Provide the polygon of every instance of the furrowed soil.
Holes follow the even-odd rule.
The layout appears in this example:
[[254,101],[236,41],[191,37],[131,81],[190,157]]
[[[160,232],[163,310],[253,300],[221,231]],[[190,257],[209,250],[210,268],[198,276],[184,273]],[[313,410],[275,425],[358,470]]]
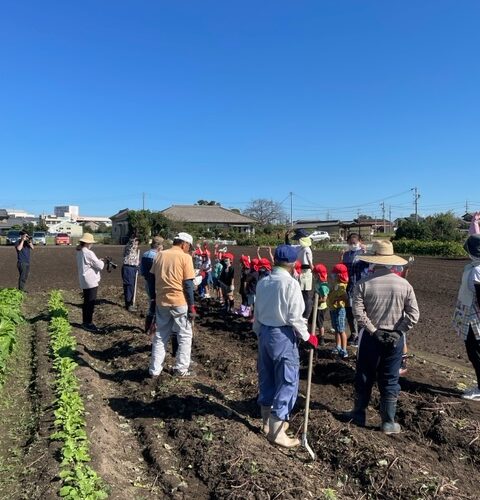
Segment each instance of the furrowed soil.
[[[94,467],[109,485],[111,498],[125,499],[176,498],[254,499],[477,498],[476,475],[480,460],[480,405],[459,399],[460,390],[473,382],[473,375],[462,344],[451,331],[450,320],[465,260],[417,258],[409,277],[419,300],[421,319],[409,337],[410,358],[407,376],[403,378],[397,417],[404,431],[398,436],[386,436],[378,431],[378,392],[371,402],[367,429],[342,422],[339,413],[351,407],[355,362],[353,349],[347,361],[337,361],[328,355],[334,338],[327,334],[327,345],[316,352],[308,440],[318,457],[313,463],[303,447],[290,452],[270,445],[262,434],[257,403],[256,338],[245,318],[224,316],[213,299],[199,303],[193,346],[194,378],[173,378],[167,368],[157,380],[147,377],[151,340],[142,331],[147,302],[142,283],[139,287],[138,312],[130,313],[124,310],[120,269],[103,275],[94,321],[103,331],[91,334],[79,328],[81,313],[74,248],[35,248],[24,309],[28,321],[22,328],[28,340],[21,348],[27,360],[24,376],[12,372],[2,393],[18,397],[28,424],[15,444],[15,463],[9,461],[8,488],[2,488],[2,498],[55,498],[59,487],[57,444],[47,439],[52,430],[51,370],[49,361],[46,309],[49,289],[62,288],[78,344],[78,375],[87,412],[87,424]],[[0,286],[15,286],[17,276],[14,249],[0,248]],[[290,425],[292,433],[302,436],[307,355],[303,354],[300,394]],[[97,256],[110,256],[120,264],[122,247],[96,247]],[[339,255],[330,252],[314,252],[315,261],[333,266]],[[9,429],[15,419],[10,408],[0,407],[0,419]],[[7,463],[11,441],[0,441],[1,464]],[[235,254],[254,254],[253,248],[235,248]],[[22,398],[14,391],[27,387]],[[29,383],[18,384],[20,377]],[[174,364],[170,356],[166,365]]]

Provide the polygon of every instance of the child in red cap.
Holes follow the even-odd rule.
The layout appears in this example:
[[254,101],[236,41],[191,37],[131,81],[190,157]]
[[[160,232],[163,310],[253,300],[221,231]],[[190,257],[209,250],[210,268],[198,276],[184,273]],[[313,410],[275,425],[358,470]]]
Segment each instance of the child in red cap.
[[[327,300],[330,290],[328,283],[328,272],[326,267],[322,264],[316,264],[313,269],[314,277],[314,290],[319,298],[317,314],[317,326],[319,330],[319,345],[325,345],[325,341],[324,337],[325,333],[324,326],[325,312],[328,308],[327,304]],[[312,325],[312,332],[315,328],[315,325]]]
[[333,267],[331,275],[333,283],[333,288],[328,297],[327,302],[330,311],[332,326],[335,331],[336,347],[331,351],[342,359],[348,358],[347,348],[347,338],[345,329],[346,311],[345,307],[348,302],[348,296],[346,290],[348,282],[348,268],[343,264],[338,264]]

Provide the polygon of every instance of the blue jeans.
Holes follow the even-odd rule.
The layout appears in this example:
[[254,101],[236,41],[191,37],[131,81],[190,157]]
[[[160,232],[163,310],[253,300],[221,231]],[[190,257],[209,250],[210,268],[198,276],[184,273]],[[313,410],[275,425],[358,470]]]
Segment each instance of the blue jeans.
[[331,309],[330,312],[332,326],[336,333],[340,333],[345,332],[346,311],[344,307],[336,309]]
[[404,342],[404,336],[402,336],[395,347],[386,347],[382,344],[373,336],[364,331],[362,335],[357,355],[357,360],[355,382],[355,388],[357,395],[366,401],[370,400],[371,393],[374,382],[377,380],[380,394],[382,400],[389,401],[397,400],[400,391],[399,378],[399,370],[401,365]]
[[271,415],[278,419],[287,420],[292,410],[297,398],[299,382],[299,355],[295,333],[291,327],[269,327],[262,324],[259,336],[259,341],[257,367],[259,382],[259,390],[258,405],[271,407]]

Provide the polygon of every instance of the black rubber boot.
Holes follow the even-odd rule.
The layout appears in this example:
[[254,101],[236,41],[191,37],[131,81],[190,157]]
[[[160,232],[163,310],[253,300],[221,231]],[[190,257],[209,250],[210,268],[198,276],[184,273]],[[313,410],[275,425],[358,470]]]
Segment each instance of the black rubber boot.
[[401,426],[395,422],[396,408],[397,404],[397,400],[384,400],[382,399],[380,403],[380,411],[382,420],[382,424],[381,428],[383,433],[388,434],[397,434],[401,432]]
[[356,394],[354,403],[354,407],[351,411],[343,413],[342,418],[346,421],[351,421],[359,426],[364,427],[366,423],[366,412],[369,402],[369,398],[364,397]]

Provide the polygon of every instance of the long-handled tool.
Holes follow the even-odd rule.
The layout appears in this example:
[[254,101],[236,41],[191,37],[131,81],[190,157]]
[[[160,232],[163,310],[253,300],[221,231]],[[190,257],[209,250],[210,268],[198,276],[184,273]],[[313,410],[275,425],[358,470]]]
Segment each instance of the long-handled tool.
[[[136,299],[137,291],[138,277],[139,271],[138,267],[137,267],[135,275],[135,279],[134,290],[132,301],[132,308],[135,309],[136,307]],[[140,250],[138,250],[137,253],[137,262],[139,262],[140,252]]]
[[[311,383],[313,368],[313,361],[314,349],[309,349],[308,375],[307,373],[307,389],[305,407],[305,415],[304,424],[301,443],[303,447],[307,450],[313,461],[316,459],[316,454],[310,446],[307,439],[308,423],[309,419],[310,403],[311,387]],[[319,296],[315,292],[313,309],[312,326],[312,331],[314,332],[316,328],[317,315]]]

